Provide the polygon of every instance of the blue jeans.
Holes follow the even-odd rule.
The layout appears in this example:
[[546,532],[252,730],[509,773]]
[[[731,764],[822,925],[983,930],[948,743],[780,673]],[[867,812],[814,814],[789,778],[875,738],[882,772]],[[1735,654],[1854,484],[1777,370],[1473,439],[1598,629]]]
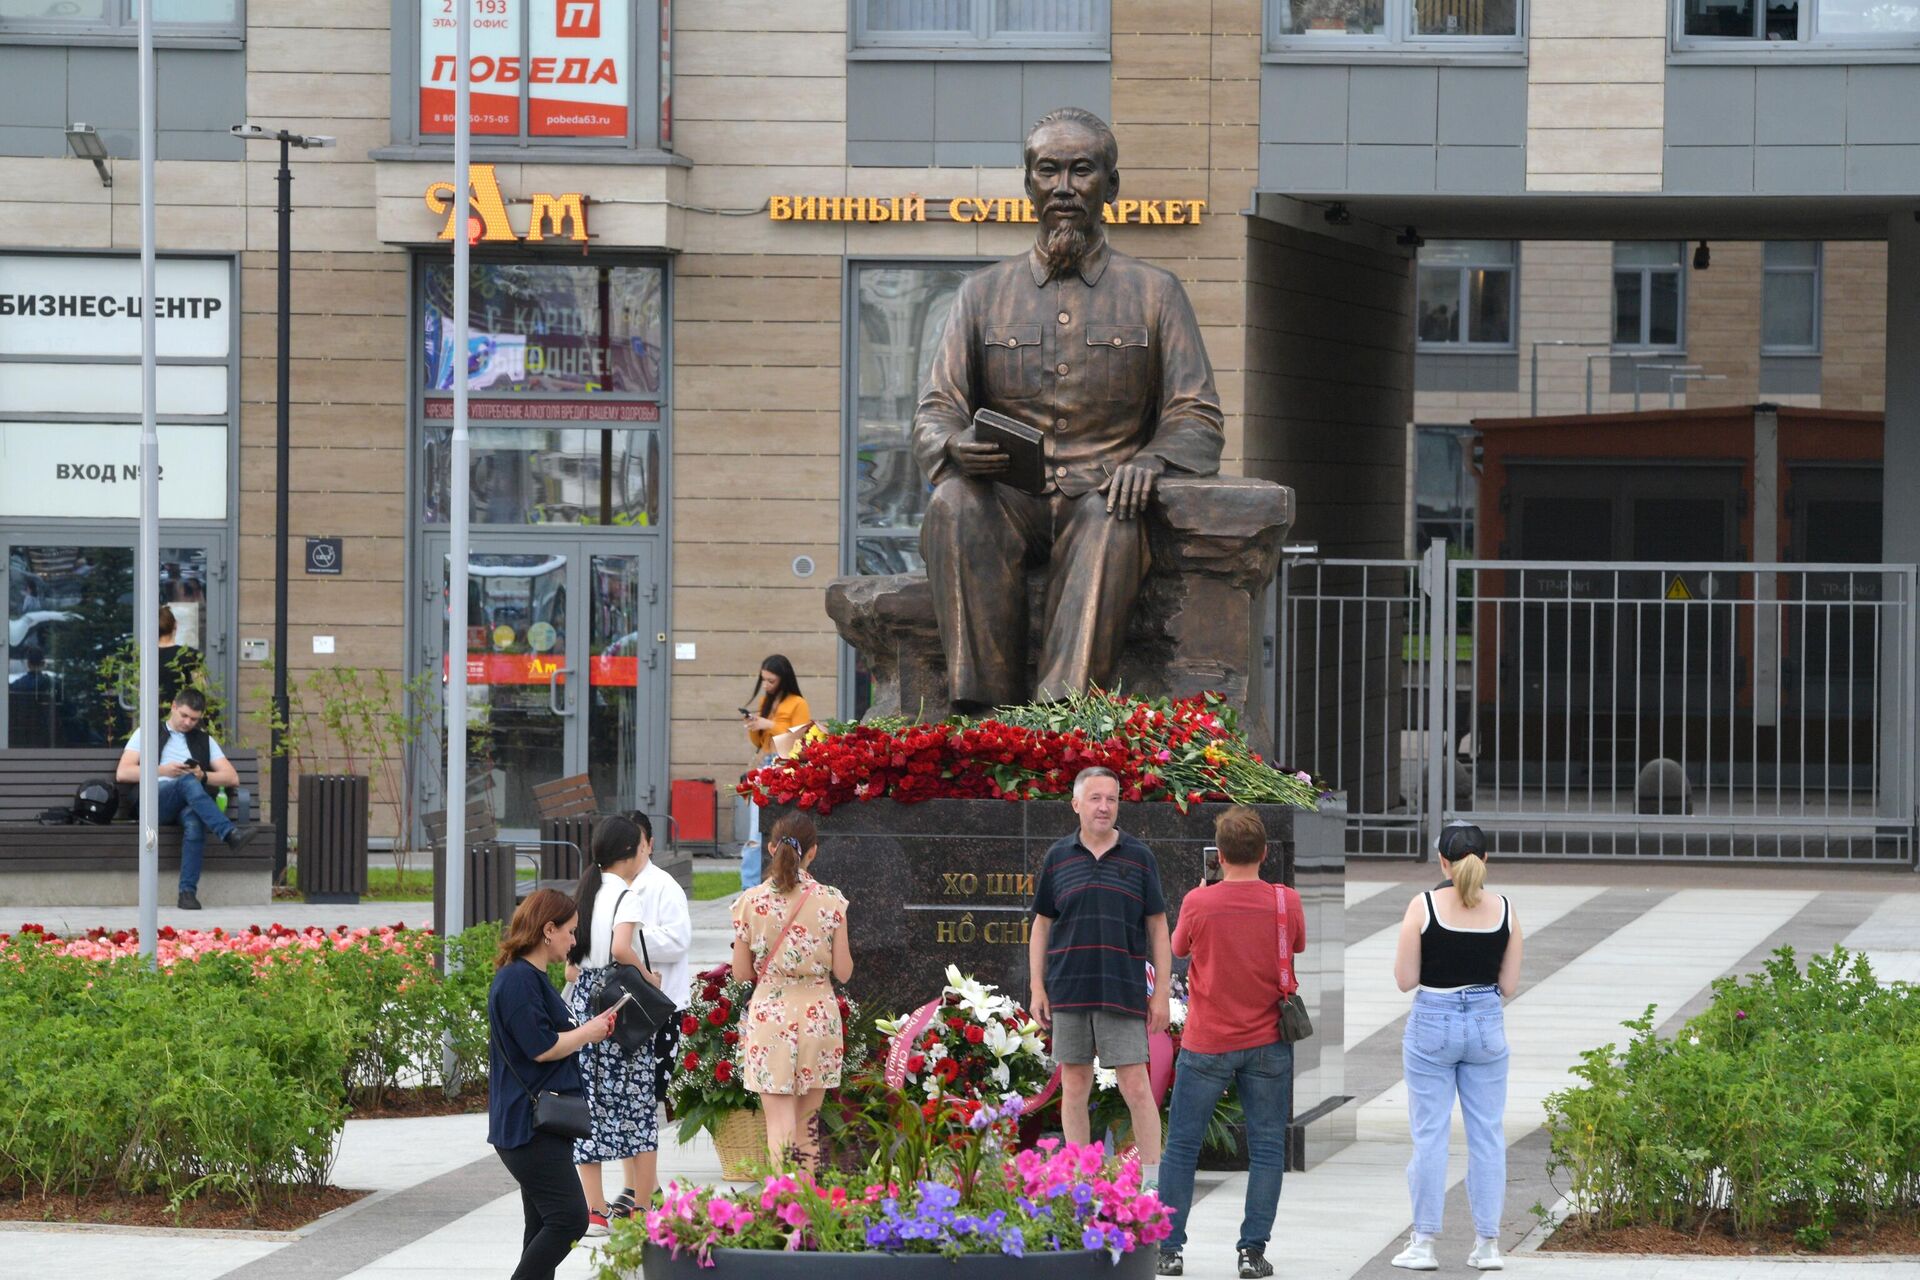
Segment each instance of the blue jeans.
[[186,893],[196,892],[202,868],[206,838],[209,831],[222,841],[234,826],[199,780],[189,775],[159,780],[158,792],[160,825],[180,824],[183,830],[179,892]]
[[1467,1192],[1477,1234],[1484,1239],[1500,1236],[1506,1177],[1506,1145],[1502,1121],[1507,1092],[1509,1057],[1501,1000],[1496,987],[1478,987],[1450,993],[1417,992],[1402,1043],[1413,1153],[1407,1175],[1413,1210],[1413,1230],[1434,1237],[1442,1230],[1452,1109],[1458,1094],[1468,1145]]
[[1174,1210],[1171,1233],[1159,1248],[1177,1252],[1185,1246],[1187,1220],[1193,1200],[1194,1176],[1205,1133],[1216,1106],[1230,1084],[1236,1086],[1245,1116],[1249,1154],[1249,1171],[1238,1247],[1264,1250],[1271,1235],[1286,1164],[1286,1139],[1292,1111],[1293,1051],[1290,1043],[1278,1041],[1264,1046],[1218,1054],[1202,1054],[1183,1048],[1177,1058],[1166,1142],[1162,1158],[1159,1197]]

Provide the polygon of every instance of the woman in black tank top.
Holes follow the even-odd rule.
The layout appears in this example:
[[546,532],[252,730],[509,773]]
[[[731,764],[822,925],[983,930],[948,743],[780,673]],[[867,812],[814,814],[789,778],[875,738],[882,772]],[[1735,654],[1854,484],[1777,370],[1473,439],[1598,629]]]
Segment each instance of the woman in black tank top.
[[1449,883],[1412,899],[1403,918],[1395,958],[1395,979],[1401,991],[1416,991],[1402,1045],[1413,1152],[1407,1175],[1413,1204],[1413,1233],[1407,1248],[1391,1260],[1394,1266],[1412,1270],[1437,1270],[1434,1241],[1440,1235],[1447,1182],[1447,1153],[1454,1099],[1458,1096],[1468,1141],[1467,1191],[1478,1239],[1466,1263],[1483,1271],[1503,1268],[1498,1242],[1506,1181],[1503,1121],[1509,1060],[1501,1000],[1516,993],[1523,942],[1519,922],[1505,895],[1485,896],[1486,841],[1478,827],[1455,825],[1442,833],[1438,853]]

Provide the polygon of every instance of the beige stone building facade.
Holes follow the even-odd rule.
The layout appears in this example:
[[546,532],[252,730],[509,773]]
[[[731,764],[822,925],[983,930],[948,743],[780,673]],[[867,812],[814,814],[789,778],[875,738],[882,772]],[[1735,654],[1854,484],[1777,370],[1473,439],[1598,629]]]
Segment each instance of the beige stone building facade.
[[[1766,78],[1733,36],[1690,33],[1679,4],[1363,2],[1326,21],[1282,0],[959,3],[487,0],[473,70],[489,123],[475,141],[477,226],[476,345],[452,354],[444,342],[452,171],[445,131],[451,36],[434,5],[358,0],[317,9],[276,0],[217,0],[206,24],[161,32],[157,229],[162,253],[227,267],[228,343],[182,337],[209,388],[200,402],[162,400],[163,432],[196,440],[205,492],[161,513],[180,548],[176,577],[218,674],[242,704],[257,704],[273,617],[276,155],[227,136],[242,119],[338,142],[293,155],[290,651],[296,675],[347,666],[433,692],[448,660],[445,542],[446,392],[464,363],[475,402],[475,573],[465,648],[508,826],[526,824],[532,783],[590,771],[607,802],[665,813],[670,779],[736,779],[750,757],[737,715],[765,654],[788,654],[816,716],[857,713],[860,675],[820,605],[835,574],[911,567],[923,491],[900,449],[925,351],[959,273],[1025,246],[1032,228],[1011,220],[1023,129],[1046,108],[1085,105],[1113,121],[1125,175],[1116,245],[1176,272],[1194,299],[1227,412],[1227,467],[1296,485],[1302,535],[1342,554],[1404,555],[1410,536],[1413,427],[1528,410],[1532,343],[1613,342],[1618,242],[1680,245],[1687,361],[1727,379],[1688,386],[1691,404],[1770,398],[1866,409],[1883,405],[1888,230],[1920,149],[1882,109],[1914,72],[1912,38],[1847,42],[1807,26],[1827,137],[1776,119]],[[0,294],[66,296],[66,278],[120,291],[137,236],[130,35],[124,20],[65,25],[0,16],[0,271]],[[122,604],[80,584],[74,566],[126,560],[129,514],[61,502],[0,509],[10,568],[10,672],[36,644],[62,663],[76,707],[96,682],[96,656],[36,613],[85,615],[125,635]],[[1418,239],[1510,245],[1517,293],[1502,347],[1456,354],[1421,337]],[[15,450],[97,427],[104,466],[138,403],[59,404],[74,377],[0,319],[0,422]],[[1817,389],[1773,394],[1758,333],[1763,241],[1819,243]],[[377,777],[376,830],[398,835],[438,794],[427,751]],[[1583,391],[1582,348],[1541,347],[1540,407],[1563,412]],[[87,369],[128,364],[124,333],[107,324],[61,357]],[[107,143],[109,188],[62,136],[83,120]],[[1595,360],[1599,408],[1629,408],[1620,359]],[[308,572],[307,537],[342,538],[339,573]],[[45,732],[77,742],[105,731],[63,710]],[[1772,177],[1790,163],[1819,188],[1788,190]],[[1714,247],[1709,272],[1684,265],[1699,236]],[[1744,76],[1746,114],[1695,110],[1700,102],[1737,101]],[[923,201],[925,220],[900,220],[895,199]]]

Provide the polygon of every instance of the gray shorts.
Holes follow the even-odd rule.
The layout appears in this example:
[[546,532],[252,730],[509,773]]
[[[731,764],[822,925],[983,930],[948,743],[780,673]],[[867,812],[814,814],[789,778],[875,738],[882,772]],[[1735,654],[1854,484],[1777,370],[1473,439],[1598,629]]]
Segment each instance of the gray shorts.
[[1101,1066],[1108,1068],[1145,1063],[1149,1060],[1147,1025],[1144,1017],[1102,1009],[1053,1012],[1051,1033],[1053,1056],[1056,1062],[1070,1065],[1091,1064],[1097,1056]]

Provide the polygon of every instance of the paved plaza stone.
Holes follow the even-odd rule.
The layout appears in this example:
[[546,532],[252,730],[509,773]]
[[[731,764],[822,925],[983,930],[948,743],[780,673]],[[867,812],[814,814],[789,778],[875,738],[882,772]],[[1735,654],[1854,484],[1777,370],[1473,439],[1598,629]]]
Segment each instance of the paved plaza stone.
[[[1667,1030],[1704,1006],[1713,979],[1752,970],[1774,948],[1789,943],[1803,954],[1842,945],[1864,950],[1887,978],[1920,977],[1920,877],[1910,873],[1567,865],[1496,868],[1497,888],[1511,893],[1528,935],[1523,989],[1507,1009],[1513,1059],[1505,1233],[1509,1273],[1552,1280],[1785,1280],[1819,1274],[1842,1280],[1920,1280],[1920,1259],[1624,1259],[1534,1252],[1532,1204],[1558,1198],[1544,1177],[1543,1097],[1568,1083],[1567,1070],[1588,1046],[1623,1036],[1618,1023],[1652,1001]],[[162,1276],[168,1280],[465,1280],[507,1273],[522,1230],[518,1192],[485,1142],[485,1116],[348,1122],[332,1181],[375,1193],[298,1233],[175,1232],[45,1226],[0,1228],[0,1275]],[[1398,1047],[1408,999],[1391,984],[1392,933],[1408,898],[1434,880],[1431,868],[1371,863],[1356,868],[1347,890],[1347,1092],[1353,1094],[1359,1140],[1307,1173],[1288,1175],[1270,1252],[1280,1276],[1377,1279],[1402,1275],[1388,1264],[1407,1232],[1405,1106]],[[1189,1237],[1186,1270],[1196,1280],[1232,1276],[1244,1174],[1201,1174]],[[264,917],[243,911],[161,912],[162,923],[210,925],[422,923],[424,903],[314,908],[283,902]],[[1457,1129],[1441,1273],[1469,1274],[1463,1260],[1471,1243],[1462,1179],[1464,1146]],[[132,924],[132,911],[40,908],[0,917],[0,930],[33,920],[61,930]],[[680,1147],[664,1127],[662,1178],[716,1180],[718,1159],[705,1139]],[[694,904],[696,963],[719,963],[728,949],[727,900]],[[564,1277],[588,1277],[594,1268],[582,1247],[561,1268]]]

